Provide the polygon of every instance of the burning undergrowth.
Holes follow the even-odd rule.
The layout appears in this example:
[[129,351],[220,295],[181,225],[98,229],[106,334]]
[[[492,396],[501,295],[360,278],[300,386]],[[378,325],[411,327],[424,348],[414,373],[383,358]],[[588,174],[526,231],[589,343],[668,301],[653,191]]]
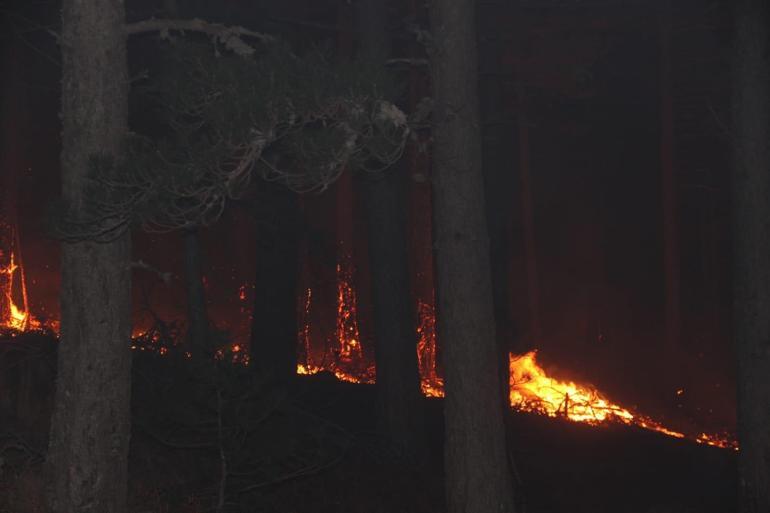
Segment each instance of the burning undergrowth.
[[[233,351],[223,351],[223,359],[188,357],[182,346],[154,337],[153,343],[168,350],[135,350],[132,401],[133,434],[130,460],[131,511],[174,511],[196,513],[215,510],[223,502],[222,511],[253,511],[307,513],[323,511],[432,513],[442,511],[441,455],[443,426],[441,402],[427,398],[423,401],[428,433],[426,466],[419,466],[391,452],[375,433],[374,387],[341,382],[325,371],[312,376],[299,376],[290,389],[265,383],[252,366],[233,363]],[[557,413],[551,420],[541,399],[529,404],[531,413],[510,415],[511,449],[533,511],[593,511],[648,512],[657,504],[683,504],[667,511],[722,512],[731,499],[729,477],[735,453],[686,443],[645,430],[628,429],[623,423],[604,421],[602,430]],[[7,463],[0,480],[0,509],[3,489],[37,489],[44,452],[46,423],[32,422],[37,437],[19,425],[14,438],[0,438],[0,452]],[[53,364],[56,346],[50,336],[27,332],[3,343],[7,350],[15,344],[19,369],[33,362],[28,356]],[[44,377],[49,396],[53,388],[53,376]],[[45,403],[44,395],[37,390],[32,402]],[[29,452],[7,449],[8,443],[28,448]],[[646,489],[644,496],[634,494],[633,489]],[[602,483],[602,493],[596,494],[596,483]],[[577,503],[595,509],[574,509]],[[48,347],[45,357],[34,352]],[[8,511],[34,511],[17,507]]]
[[[686,431],[674,428],[611,400],[604,394],[590,385],[560,379],[549,374],[537,361],[537,352],[533,350],[525,354],[509,356],[509,401],[513,410],[540,414],[598,426],[622,424],[657,432],[667,436],[722,448],[737,450],[738,444],[729,434]],[[366,350],[370,343],[363,341],[359,328],[358,303],[350,258],[343,258],[336,268],[336,321],[333,332],[324,344],[323,352],[319,353],[311,337],[311,310],[314,306],[313,290],[308,287],[299,299],[298,374],[309,375],[327,371],[343,382],[374,384],[376,373],[372,352]],[[0,315],[0,326],[6,339],[25,332],[55,332],[58,327],[56,323],[38,321],[29,310],[26,285],[22,267],[11,252],[0,270]],[[432,302],[420,301],[416,304],[417,332],[417,356],[423,395],[430,397],[444,397],[444,384],[438,363],[435,311]],[[147,354],[187,359],[193,356],[185,349],[186,325],[177,321],[165,321],[156,315],[150,328],[134,334],[131,343],[139,361]],[[224,364],[248,368],[250,355],[242,342],[233,342],[225,330],[217,330],[212,327],[210,345],[213,356],[207,364],[219,369]],[[251,393],[255,393],[254,383],[239,383]],[[238,295],[244,296],[242,287]],[[218,371],[211,375],[220,376]]]

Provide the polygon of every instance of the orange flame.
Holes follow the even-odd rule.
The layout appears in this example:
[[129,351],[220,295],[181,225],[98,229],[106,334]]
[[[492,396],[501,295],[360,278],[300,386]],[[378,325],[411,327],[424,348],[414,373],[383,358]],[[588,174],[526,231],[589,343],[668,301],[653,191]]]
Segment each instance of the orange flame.
[[424,395],[430,397],[443,397],[443,379],[438,373],[436,347],[435,312],[433,305],[422,301],[418,301],[417,310],[418,324],[417,329],[418,341],[417,348],[418,366],[421,379],[421,390]]
[[[736,450],[739,444],[726,434],[713,434],[703,433],[688,436],[684,433],[668,428],[651,418],[634,412],[611,401],[595,388],[570,381],[563,381],[550,376],[536,361],[537,351],[533,350],[522,355],[509,354],[510,387],[509,398],[511,407],[518,411],[536,413],[552,417],[561,417],[574,422],[581,422],[593,425],[604,425],[613,422],[634,426],[680,439],[686,438],[701,444]],[[309,315],[311,304],[312,290],[307,288],[300,331],[300,342],[306,358],[297,365],[297,374],[314,374],[324,370],[332,373],[341,381],[357,383],[374,383],[374,366],[363,363],[357,324],[354,290],[351,285],[350,276],[338,265],[338,296],[335,358],[325,365],[317,365],[309,361],[310,349]],[[429,397],[444,397],[444,382],[437,369],[435,311],[431,304],[419,300],[417,307],[418,324],[417,329],[418,342],[417,353],[422,393]]]
[[[0,311],[5,310],[5,315],[0,320],[0,328],[21,332],[33,329],[40,328],[40,322],[35,319],[30,313],[28,306],[28,300],[25,276],[22,267],[16,263],[15,254],[11,251],[8,265],[0,268],[0,275],[5,275],[4,279],[0,282],[3,286],[0,292],[0,301],[4,303],[6,307]],[[15,294],[21,301],[21,306],[17,305],[14,299]],[[18,282],[15,281],[18,276]]]
[[547,375],[545,371],[536,361],[536,351],[531,351],[521,356],[510,355],[509,363],[510,375],[510,390],[509,395],[511,407],[520,411],[534,412],[553,417],[563,417],[576,422],[583,422],[594,425],[610,422],[618,422],[661,433],[676,438],[687,438],[702,444],[723,448],[738,450],[738,443],[725,434],[712,434],[702,433],[692,436],[670,429],[649,417],[635,413],[612,402],[593,387],[577,384],[573,382],[558,380]]
[[[701,433],[690,435],[667,428],[659,422],[614,403],[593,387],[551,377],[536,361],[536,350],[520,355],[509,355],[510,386],[509,397],[511,407],[517,411],[530,412],[595,425],[617,422],[661,433],[676,438],[686,438],[698,443],[726,449],[738,450],[738,443],[727,434]],[[333,373],[338,380],[355,383],[374,383],[375,375],[374,364],[367,361],[360,339],[355,290],[349,263],[337,265],[337,317],[332,354],[324,356],[322,364],[311,362],[310,343],[310,314],[312,290],[307,288],[302,307],[302,318],[299,335],[301,348],[305,352],[297,368],[297,374],[314,374],[324,370]],[[29,310],[26,284],[22,265],[16,263],[15,255],[11,251],[8,265],[0,268],[0,299],[5,305],[3,318],[0,318],[0,327],[16,332],[41,328],[41,323],[32,316]],[[444,382],[438,371],[434,306],[419,300],[417,307],[417,354],[422,393],[429,397],[444,397]],[[234,363],[249,364],[248,355],[240,344],[234,343],[226,349],[220,349],[214,357],[222,359],[229,354]],[[168,353],[168,347],[158,347],[157,352],[162,355]],[[245,300],[245,288],[241,287],[238,298]],[[159,343],[159,334],[154,333],[150,342]],[[146,350],[134,344],[131,349]],[[15,303],[14,297],[21,302],[21,308]],[[684,390],[676,390],[677,395],[681,395]]]
[[358,324],[357,301],[349,260],[346,258],[337,265],[337,307],[336,324],[331,354],[324,355],[323,361],[319,363],[312,361],[310,349],[310,312],[312,296],[312,289],[306,289],[299,334],[301,347],[304,352],[304,362],[300,362],[297,367],[297,374],[315,374],[322,371],[332,372],[339,380],[354,383],[373,383],[375,375],[374,366],[367,361],[363,352]]

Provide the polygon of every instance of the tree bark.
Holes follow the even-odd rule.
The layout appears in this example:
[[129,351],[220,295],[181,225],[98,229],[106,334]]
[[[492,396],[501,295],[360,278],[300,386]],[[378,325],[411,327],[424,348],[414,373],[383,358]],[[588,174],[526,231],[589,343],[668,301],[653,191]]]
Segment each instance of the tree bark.
[[[516,106],[517,136],[519,163],[519,176],[523,234],[524,238],[523,244],[524,248],[529,312],[529,334],[527,342],[530,348],[534,347],[541,342],[542,332],[540,309],[540,285],[537,261],[537,253],[532,180],[530,161],[530,147],[528,105],[527,93],[523,73],[523,63],[516,68],[517,75],[516,90]],[[520,55],[519,62],[523,62],[523,55]]]
[[[3,81],[2,100],[0,107],[0,168],[2,172],[0,176],[0,229],[0,327],[12,320],[12,304],[19,298],[14,294],[18,287],[14,287],[14,281],[18,284],[19,270],[13,270],[11,263],[13,258],[14,266],[18,266],[20,258],[17,245],[18,237],[18,220],[16,200],[18,193],[18,175],[24,164],[26,117],[24,112],[26,96],[21,77],[22,71],[20,46],[16,37],[12,36],[2,55],[3,59],[2,64],[7,79]],[[10,35],[12,27],[4,27]]]
[[[660,17],[660,152],[662,207],[664,287],[664,354],[671,370],[668,375],[682,380],[681,367],[676,364],[680,349],[681,312],[679,236],[677,200],[677,183],[675,161],[675,147],[671,55],[672,17],[670,0],[666,0],[663,5]],[[675,384],[668,380],[662,380],[666,387],[670,387]]]
[[268,206],[269,211],[260,211],[257,216],[257,254],[254,299],[251,336],[251,361],[254,368],[272,382],[284,385],[292,382],[296,373],[297,361],[297,335],[298,329],[297,308],[299,262],[299,199],[297,194],[277,184],[265,182],[262,186],[266,188],[264,200],[259,203]]
[[203,356],[215,349],[209,346],[210,325],[208,317],[202,271],[201,245],[198,228],[193,228],[183,232],[184,245],[185,279],[187,294],[187,318],[188,326],[187,335],[191,353],[198,356]]
[[733,133],[735,145],[733,179],[734,236],[733,259],[734,287],[734,341],[737,352],[738,374],[738,403],[740,506],[741,513],[767,513],[770,509],[770,393],[770,222],[770,92],[768,87],[770,76],[768,29],[770,22],[770,8],[765,0],[741,0],[736,2],[733,109],[734,119]]
[[434,118],[434,223],[438,308],[438,334],[443,350],[445,379],[445,463],[447,508],[450,513],[514,512],[512,480],[507,460],[503,415],[502,387],[499,382],[487,226],[484,215],[484,199],[479,111],[477,92],[477,57],[474,0],[433,0],[430,11],[433,38],[432,59],[432,75],[435,105]]
[[[110,242],[67,242],[62,248],[61,335],[58,351],[58,376],[48,458],[50,477],[50,508],[54,513],[121,513],[126,511],[127,461],[130,433],[130,275],[129,271],[130,237],[126,234]],[[63,200],[76,211],[86,203],[86,177],[93,155],[106,155],[119,159],[127,129],[127,98],[128,88],[123,3],[110,0],[64,0],[62,6],[62,146],[61,163]]]
[[[422,416],[420,410],[420,382],[417,359],[417,337],[414,314],[414,305],[409,284],[409,265],[404,211],[406,207],[405,159],[382,173],[364,176],[362,181],[365,203],[372,287],[376,370],[376,385],[378,396],[378,418],[380,429],[396,449],[417,457],[424,448]],[[391,52],[387,26],[388,14],[386,0],[363,0],[358,3],[358,23],[362,57],[368,61],[385,63]]]

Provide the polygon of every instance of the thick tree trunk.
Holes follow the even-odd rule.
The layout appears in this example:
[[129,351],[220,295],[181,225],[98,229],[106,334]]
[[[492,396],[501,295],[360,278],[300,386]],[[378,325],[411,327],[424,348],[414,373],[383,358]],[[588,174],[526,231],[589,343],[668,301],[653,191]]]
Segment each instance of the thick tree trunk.
[[269,212],[260,211],[257,217],[257,254],[254,299],[251,336],[251,360],[254,368],[272,382],[283,384],[291,383],[296,373],[297,359],[297,334],[298,330],[297,307],[299,264],[299,198],[295,193],[275,184],[265,183],[266,197],[261,204],[268,205]]
[[[394,447],[411,455],[418,455],[424,447],[422,434],[423,424],[420,409],[420,383],[417,359],[417,336],[414,315],[414,304],[410,290],[405,220],[406,196],[405,182],[406,162],[403,160],[381,174],[364,176],[362,180],[367,221],[372,291],[379,426]],[[361,40],[361,52],[364,59],[384,64],[390,53],[390,42],[386,24],[388,19],[386,0],[362,0],[358,5],[358,27]]]
[[473,513],[512,512],[514,508],[512,481],[507,459],[503,414],[497,359],[487,227],[484,215],[484,200],[480,130],[477,90],[477,64],[474,1],[470,0],[435,0],[431,5],[430,15],[433,35],[432,75],[436,109],[434,113],[435,164],[433,177],[434,193],[434,222],[438,307],[438,333],[443,349],[445,380],[445,464],[447,505],[449,513]]
[[[50,490],[51,510],[56,513],[120,513],[126,511],[127,461],[130,433],[129,401],[130,397],[130,237],[126,234],[109,243],[82,242],[62,244],[61,336],[58,352],[58,376],[49,450]],[[62,156],[62,194],[68,205],[79,210],[86,201],[86,175],[89,171],[89,159],[98,154],[119,157],[127,130],[127,96],[128,90],[123,3],[110,0],[64,0],[62,7]]]
[[770,509],[770,221],[770,77],[768,26],[770,19],[770,8],[765,0],[740,0],[736,2],[735,29],[734,96],[733,100],[735,156],[733,175],[734,235],[734,341],[737,350],[738,370],[738,415],[740,448],[739,459],[741,513],[767,513]]
[[187,319],[188,325],[187,336],[191,352],[195,355],[201,356],[211,352],[214,348],[209,345],[210,325],[208,317],[202,271],[201,245],[198,228],[188,229],[183,233],[184,245],[185,281],[187,292]]

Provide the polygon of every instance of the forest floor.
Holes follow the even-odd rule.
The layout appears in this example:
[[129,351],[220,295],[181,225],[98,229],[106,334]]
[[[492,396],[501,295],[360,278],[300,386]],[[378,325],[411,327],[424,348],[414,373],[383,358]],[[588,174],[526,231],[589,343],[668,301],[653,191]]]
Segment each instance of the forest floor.
[[[421,461],[390,452],[375,431],[375,387],[340,382],[328,374],[300,376],[291,391],[260,383],[250,371],[220,363],[193,368],[183,359],[142,353],[134,358],[133,427],[130,466],[130,513],[268,512],[273,513],[440,513],[444,511],[442,480],[442,400],[424,399],[427,438]],[[509,435],[522,509],[528,513],[729,513],[736,508],[736,452],[705,446],[622,425],[594,427],[536,415],[510,412]],[[0,513],[43,513],[42,467],[53,386],[53,343],[42,336],[0,340]]]

